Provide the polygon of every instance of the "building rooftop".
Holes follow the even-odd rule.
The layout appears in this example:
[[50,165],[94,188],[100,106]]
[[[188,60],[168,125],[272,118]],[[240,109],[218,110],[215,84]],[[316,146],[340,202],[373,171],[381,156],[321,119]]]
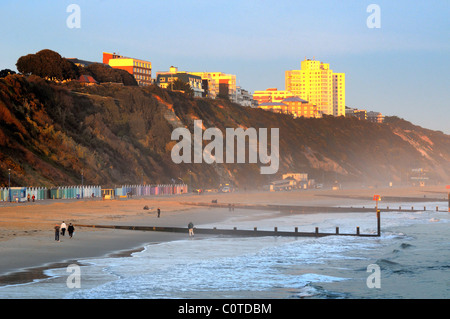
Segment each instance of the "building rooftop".
[[307,103],[309,102],[296,96],[293,97],[290,97],[283,100],[282,102],[296,102]]
[[[67,60],[74,63],[74,64],[84,66],[82,67],[86,67],[92,64],[96,64],[97,63],[102,64],[104,63],[98,62],[93,62],[91,61],[83,60],[76,58],[66,58],[66,60]],[[108,67],[110,66],[108,65],[107,65]]]
[[98,84],[98,80],[97,82],[92,76],[86,75],[81,75],[79,79],[79,82],[86,83],[93,83]]

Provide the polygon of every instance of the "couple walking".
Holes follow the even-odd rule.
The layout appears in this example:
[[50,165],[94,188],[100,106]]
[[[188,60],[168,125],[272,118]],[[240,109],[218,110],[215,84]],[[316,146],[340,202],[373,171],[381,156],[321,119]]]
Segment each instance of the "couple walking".
[[70,238],[72,238],[74,230],[74,226],[70,222],[68,228],[67,226],[64,221],[63,221],[61,225],[57,225],[54,227],[55,231],[55,241],[60,241],[59,236],[61,231],[61,235],[64,236],[65,236],[65,232],[67,228],[67,230]]

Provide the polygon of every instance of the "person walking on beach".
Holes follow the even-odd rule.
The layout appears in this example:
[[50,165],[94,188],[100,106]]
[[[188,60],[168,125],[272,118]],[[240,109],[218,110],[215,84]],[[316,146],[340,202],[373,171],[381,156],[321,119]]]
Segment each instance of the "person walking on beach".
[[61,228],[61,232],[62,236],[65,236],[65,232],[67,227],[65,223],[63,222],[65,221],[63,221],[60,227]]
[[60,226],[59,225],[55,225],[54,230],[55,228],[55,241],[56,241],[60,242],[59,235],[60,230]]
[[161,212],[159,207],[157,210],[157,217],[160,218],[160,212]]
[[189,237],[193,237],[194,236],[194,232],[193,230],[194,226],[192,222],[191,221],[188,225],[189,233]]
[[72,238],[74,230],[74,225],[73,227],[72,223],[69,223],[68,230],[67,228],[70,239],[71,238]]

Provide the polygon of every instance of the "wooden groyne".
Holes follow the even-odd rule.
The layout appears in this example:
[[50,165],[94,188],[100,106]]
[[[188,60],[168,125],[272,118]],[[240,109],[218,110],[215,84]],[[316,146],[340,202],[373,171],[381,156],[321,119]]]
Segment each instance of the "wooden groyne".
[[[361,213],[361,212],[376,213],[376,207],[343,207],[321,206],[311,206],[289,205],[277,205],[269,204],[265,205],[232,203],[219,203],[215,202],[211,203],[203,202],[182,202],[182,204],[195,206],[199,206],[215,208],[223,208],[234,209],[238,208],[243,209],[268,210],[273,211],[278,211],[286,213],[328,213],[332,212]],[[385,212],[395,212],[399,211],[406,212],[412,212],[427,211],[427,206],[419,207],[412,206],[404,207],[406,206],[391,207],[387,206],[386,208],[378,208]],[[430,209],[438,211],[438,207],[433,207]]]
[[[279,231],[275,226],[273,230],[258,230],[256,226],[253,230],[238,229],[235,227],[232,229],[220,229],[215,227],[213,228],[194,228],[194,234],[221,235],[239,237],[259,237],[270,236],[293,237],[314,237],[337,236],[350,236],[373,237],[379,237],[379,234],[361,234],[358,226],[357,228],[356,226],[355,233],[340,233],[338,227],[336,227],[336,231],[332,233],[328,232],[319,232],[319,228],[315,227],[315,232],[299,232],[296,226],[293,231]],[[126,230],[147,231],[164,232],[183,233],[188,234],[188,228],[180,227],[143,226],[104,225],[86,225],[78,224],[74,226],[83,227],[118,229]]]
[[[387,196],[385,195],[382,197],[384,202],[389,202],[393,203],[398,202],[402,203],[409,202],[445,202],[448,201],[444,198],[440,198],[434,197],[436,198],[428,197],[415,197],[393,196]],[[341,198],[356,200],[361,200],[366,201],[368,200],[367,196],[353,196],[347,195],[349,196],[326,194],[328,195],[322,194],[315,194],[315,196],[329,197],[336,198]]]

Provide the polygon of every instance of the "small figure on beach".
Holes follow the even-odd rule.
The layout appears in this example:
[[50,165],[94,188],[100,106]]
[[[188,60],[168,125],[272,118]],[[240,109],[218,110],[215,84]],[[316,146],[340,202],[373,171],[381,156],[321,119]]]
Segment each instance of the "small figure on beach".
[[64,221],[63,221],[60,227],[61,228],[61,232],[62,236],[65,236],[65,232],[67,227]]
[[35,202],[35,195],[33,195],[32,198],[32,202]]
[[194,226],[192,222],[191,221],[188,225],[189,233],[189,237],[193,237],[194,236],[194,232],[193,230]]
[[69,223],[68,230],[67,228],[70,239],[71,238],[72,238],[74,230],[75,230],[73,225],[71,224],[73,223]]
[[28,192],[27,197],[27,201],[30,202],[30,195]]
[[157,211],[157,216],[159,219],[160,215],[160,211],[161,213],[160,208],[158,208]]
[[59,237],[60,227],[59,225],[55,225],[54,230],[55,228],[55,241],[56,241],[60,242]]

